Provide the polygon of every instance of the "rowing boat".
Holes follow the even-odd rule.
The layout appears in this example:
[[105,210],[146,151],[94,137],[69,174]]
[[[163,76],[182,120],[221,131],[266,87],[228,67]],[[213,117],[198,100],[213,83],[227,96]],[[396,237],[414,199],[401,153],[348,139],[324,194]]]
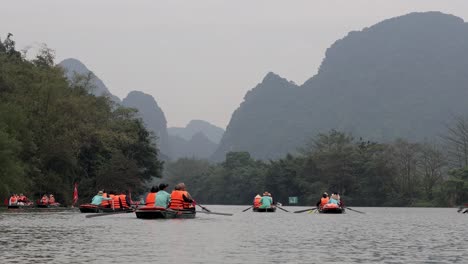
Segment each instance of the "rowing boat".
[[345,213],[345,209],[344,208],[337,205],[337,204],[330,203],[325,205],[319,209],[319,213],[330,214],[340,214]]
[[137,218],[142,219],[171,219],[178,218],[187,219],[191,219],[195,218],[196,214],[195,210],[185,209],[187,210],[179,210],[167,209],[162,207],[144,206],[146,207],[139,208],[135,211],[136,215]]
[[275,212],[276,210],[276,206],[271,206],[273,207],[266,208],[254,207],[253,210],[255,212]]
[[106,208],[91,204],[81,204],[79,207],[80,212],[83,213],[107,213],[120,212],[118,211],[125,212],[131,212],[134,210],[131,208],[120,208],[118,209]]

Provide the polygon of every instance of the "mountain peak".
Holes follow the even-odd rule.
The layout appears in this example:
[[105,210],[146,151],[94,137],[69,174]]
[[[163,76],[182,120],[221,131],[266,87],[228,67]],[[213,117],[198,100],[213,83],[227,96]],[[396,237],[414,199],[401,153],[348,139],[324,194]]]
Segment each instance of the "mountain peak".
[[112,94],[102,80],[98,77],[90,70],[86,66],[84,63],[77,59],[71,58],[67,58],[57,64],[64,69],[65,75],[69,80],[72,80],[76,74],[82,75],[86,75],[91,74],[93,84],[96,88],[90,92],[96,96],[109,96],[111,100],[119,104],[122,101],[118,97]]

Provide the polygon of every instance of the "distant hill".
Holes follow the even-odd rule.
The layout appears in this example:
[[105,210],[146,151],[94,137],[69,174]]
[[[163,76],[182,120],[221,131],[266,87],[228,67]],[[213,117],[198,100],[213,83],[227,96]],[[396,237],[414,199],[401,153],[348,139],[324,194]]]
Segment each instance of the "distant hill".
[[93,81],[95,88],[91,93],[97,96],[101,96],[106,95],[110,97],[115,103],[119,103],[122,101],[118,97],[112,94],[100,78],[98,77],[90,70],[80,61],[72,58],[68,58],[60,62],[58,65],[62,67],[65,71],[65,73],[68,79],[72,79],[75,74],[84,75],[86,76],[88,73],[92,73]]
[[468,26],[461,18],[437,12],[425,13],[414,13],[386,20],[361,31],[351,32],[345,37],[335,42],[328,50],[317,74],[300,86],[286,80],[272,73],[268,74],[262,82],[246,94],[244,101],[234,113],[218,148],[213,157],[219,160],[230,150],[249,151],[253,157],[265,159],[281,157],[288,152],[293,152],[318,133],[336,129],[369,139],[386,141],[401,137],[413,140],[436,137],[445,131],[445,125],[453,114],[468,114]]
[[178,136],[186,140],[190,140],[196,133],[201,132],[211,141],[217,144],[219,143],[224,133],[224,129],[213,125],[208,122],[201,120],[191,120],[186,127],[169,127],[168,130],[169,135],[174,136]]
[[188,157],[186,158],[209,159],[216,149],[218,145],[210,140],[204,133],[198,132],[191,137],[189,141],[179,136],[170,135],[169,140],[172,152],[172,156],[174,159]]
[[167,131],[167,122],[164,113],[155,100],[151,95],[138,91],[132,91],[123,99],[122,104],[123,106],[137,109],[148,130],[152,131],[158,138],[158,146],[161,152],[166,156],[171,157],[171,151],[169,145],[169,139]]

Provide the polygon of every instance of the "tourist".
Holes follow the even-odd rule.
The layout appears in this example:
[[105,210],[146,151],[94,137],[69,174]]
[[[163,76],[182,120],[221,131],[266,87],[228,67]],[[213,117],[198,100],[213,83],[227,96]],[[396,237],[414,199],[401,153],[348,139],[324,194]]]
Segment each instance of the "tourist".
[[98,194],[93,197],[92,200],[91,204],[96,205],[98,206],[102,204],[103,201],[109,201],[113,199],[105,197],[104,198],[104,193],[103,191],[99,191]]
[[171,194],[170,194],[164,190],[168,187],[168,184],[164,183],[161,183],[159,186],[159,190],[156,196],[156,206],[159,207],[167,208],[169,206],[171,199]]
[[150,191],[147,195],[145,199],[145,202],[146,206],[155,206],[156,199],[157,193],[159,190],[160,189],[156,186],[153,186]]
[[266,192],[264,192],[262,198],[260,200],[260,204],[261,204],[259,208],[270,208],[273,203],[273,200],[270,193]]
[[180,183],[175,186],[174,190],[171,194],[171,198],[170,196],[171,201],[169,207],[169,208],[174,209],[179,209],[177,210],[184,209],[189,209],[194,210],[193,201],[193,200],[190,194],[186,191],[186,187],[184,183]]
[[316,206],[320,209],[321,208],[326,204],[329,202],[329,197],[327,192],[324,192],[322,195],[321,199],[317,202]]
[[260,201],[262,197],[258,194],[254,197],[253,203],[253,207],[255,208],[259,208],[261,204]]

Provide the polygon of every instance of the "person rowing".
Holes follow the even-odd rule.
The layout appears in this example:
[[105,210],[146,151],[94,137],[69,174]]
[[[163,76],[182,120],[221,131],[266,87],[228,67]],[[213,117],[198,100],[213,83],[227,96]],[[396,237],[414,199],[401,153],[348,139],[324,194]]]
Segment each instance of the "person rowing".
[[112,200],[112,198],[108,198],[103,196],[104,192],[103,191],[99,191],[92,199],[92,200],[91,204],[98,206],[100,206],[101,205],[103,201],[108,201]]
[[171,194],[171,198],[170,196],[171,201],[169,207],[169,208],[177,210],[187,210],[187,209],[191,210],[195,210],[194,206],[193,205],[193,200],[190,194],[186,191],[186,187],[184,183],[180,183],[175,186],[174,190]]
[[317,202],[316,207],[317,205],[317,208],[321,209],[323,206],[329,202],[329,197],[327,192],[324,192],[322,195],[321,199]]

